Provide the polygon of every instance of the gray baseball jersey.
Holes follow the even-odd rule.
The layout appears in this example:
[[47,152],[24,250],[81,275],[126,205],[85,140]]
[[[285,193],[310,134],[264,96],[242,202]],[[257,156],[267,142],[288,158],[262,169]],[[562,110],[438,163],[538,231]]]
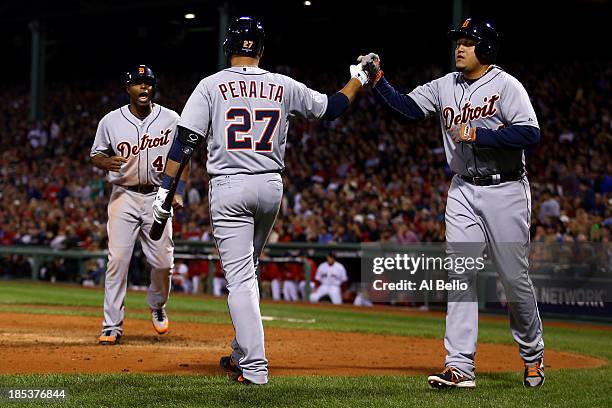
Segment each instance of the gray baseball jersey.
[[233,361],[239,366],[245,378],[257,384],[268,382],[268,363],[265,355],[264,334],[259,305],[259,295],[256,274],[260,254],[268,238],[280,207],[283,188],[280,172],[284,167],[284,156],[290,115],[298,114],[310,118],[321,118],[327,109],[327,97],[286,76],[269,72],[256,67],[231,67],[206,78],[198,84],[188,100],[179,120],[179,125],[206,136],[208,149],[207,170],[211,176],[209,194],[211,218],[214,236],[227,282],[229,310],[235,331],[235,337],[231,344]]
[[207,170],[210,175],[227,175],[245,173],[277,172],[284,169],[284,155],[290,115],[299,114],[309,118],[319,118],[324,114],[327,107],[327,96],[310,89],[303,84],[289,77],[253,67],[233,67],[221,71],[202,80],[197,86],[188,100],[181,115],[179,125],[203,135],[207,135],[208,155]]
[[[449,189],[445,216],[447,249],[449,256],[480,256],[487,241],[492,259],[507,294],[511,294],[515,301],[508,303],[512,335],[519,346],[520,355],[525,362],[532,363],[542,358],[544,347],[541,322],[532,283],[528,276],[528,249],[531,208],[530,185],[525,177],[520,180],[485,186],[476,186],[455,175]],[[524,168],[525,162],[523,150],[479,147],[469,143],[456,143],[452,137],[452,130],[465,124],[473,128],[498,129],[513,125],[540,127],[526,91],[519,81],[498,67],[493,65],[486,74],[471,83],[466,82],[461,73],[455,72],[416,88],[409,95],[427,116],[439,113],[447,160],[454,173],[467,176],[483,176],[515,171]],[[470,378],[475,376],[474,357],[477,343],[478,303],[462,298],[463,293],[449,292],[446,323],[445,346],[447,350],[446,366],[458,369]],[[475,279],[472,273],[455,273],[451,271],[448,278],[474,283]],[[465,248],[461,248],[461,243],[474,243]]]
[[414,89],[409,95],[427,116],[439,114],[444,141],[444,145],[448,164],[453,172],[468,176],[481,176],[514,171],[524,167],[524,155],[522,150],[517,150],[480,147],[465,143],[458,144],[453,140],[451,130],[456,127],[467,123],[471,128],[480,127],[494,130],[512,125],[523,125],[539,127],[535,113],[525,89],[518,80],[497,66],[493,66],[486,75],[471,84],[465,81],[461,73],[453,72]]
[[[164,308],[169,295],[173,261],[172,222],[168,222],[160,240],[155,242],[148,237],[153,221],[152,206],[156,193],[150,186],[159,186],[163,174],[165,159],[173,141],[179,117],[177,113],[154,103],[151,113],[145,119],[140,119],[132,114],[128,104],[109,113],[100,120],[91,152],[91,156],[102,154],[109,156],[120,155],[128,160],[118,172],[109,172],[107,179],[114,184],[108,206],[108,221],[107,225],[109,258],[105,278],[104,320],[102,332],[105,336],[114,333],[122,334],[122,326],[124,315],[124,298],[126,294],[128,271],[133,249],[136,239],[140,236],[143,251],[151,268],[151,283],[148,290],[147,303],[151,309]],[[151,190],[144,193],[128,189],[128,187],[149,186]]]
[[178,113],[154,103],[151,113],[146,118],[141,120],[132,114],[128,105],[112,111],[103,117],[99,123],[90,155],[103,154],[110,156],[118,155],[125,158],[129,161],[123,166],[120,172],[109,172],[108,179],[113,184],[130,186],[139,185],[160,185],[163,174],[165,159],[171,147],[177,122],[179,118]]

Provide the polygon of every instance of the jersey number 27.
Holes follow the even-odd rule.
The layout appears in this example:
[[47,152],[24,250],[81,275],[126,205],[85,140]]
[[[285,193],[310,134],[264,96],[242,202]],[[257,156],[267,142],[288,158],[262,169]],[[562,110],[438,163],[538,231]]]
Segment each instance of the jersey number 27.
[[[254,109],[252,114],[247,108],[231,108],[226,113],[226,120],[230,122],[226,128],[227,144],[227,150],[254,150],[257,152],[271,152],[273,149],[272,140],[279,122],[280,116],[280,109]],[[265,122],[265,127],[261,135],[258,140],[254,145],[252,140],[254,135],[250,135],[253,125],[252,117],[257,122]]]

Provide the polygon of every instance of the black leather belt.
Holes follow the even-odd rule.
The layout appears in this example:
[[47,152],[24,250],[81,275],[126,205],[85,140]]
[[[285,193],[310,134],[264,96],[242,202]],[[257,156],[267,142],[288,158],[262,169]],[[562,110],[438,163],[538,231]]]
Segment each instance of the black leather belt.
[[149,194],[157,191],[158,187],[159,186],[151,185],[136,185],[132,186],[120,186],[127,189],[131,191],[137,192],[143,194]]
[[497,185],[498,184],[511,181],[517,181],[522,179],[526,174],[524,170],[517,170],[517,171],[486,176],[470,177],[472,176],[459,175],[460,178],[469,183],[474,185],[481,186]]

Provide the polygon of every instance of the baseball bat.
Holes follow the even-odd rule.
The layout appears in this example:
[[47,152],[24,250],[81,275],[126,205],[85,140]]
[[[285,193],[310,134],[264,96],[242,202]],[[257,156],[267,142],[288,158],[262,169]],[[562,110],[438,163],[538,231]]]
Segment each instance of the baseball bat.
[[[172,207],[172,204],[176,189],[182,173],[186,165],[190,159],[193,149],[192,147],[184,147],[183,150],[184,156],[180,164],[176,175],[163,204],[162,203],[162,208],[167,211],[170,211]],[[167,218],[159,222],[155,219],[150,231],[149,236],[152,240],[156,241],[160,239],[166,226]]]

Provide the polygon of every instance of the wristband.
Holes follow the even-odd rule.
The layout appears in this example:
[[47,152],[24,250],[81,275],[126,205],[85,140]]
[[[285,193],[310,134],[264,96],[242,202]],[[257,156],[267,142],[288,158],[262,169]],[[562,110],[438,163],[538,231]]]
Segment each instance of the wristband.
[[187,183],[183,180],[179,180],[177,185],[176,192],[179,195],[183,196],[185,192],[186,184]]
[[164,174],[160,187],[164,189],[169,190],[171,187],[174,180],[174,178],[166,174]]

